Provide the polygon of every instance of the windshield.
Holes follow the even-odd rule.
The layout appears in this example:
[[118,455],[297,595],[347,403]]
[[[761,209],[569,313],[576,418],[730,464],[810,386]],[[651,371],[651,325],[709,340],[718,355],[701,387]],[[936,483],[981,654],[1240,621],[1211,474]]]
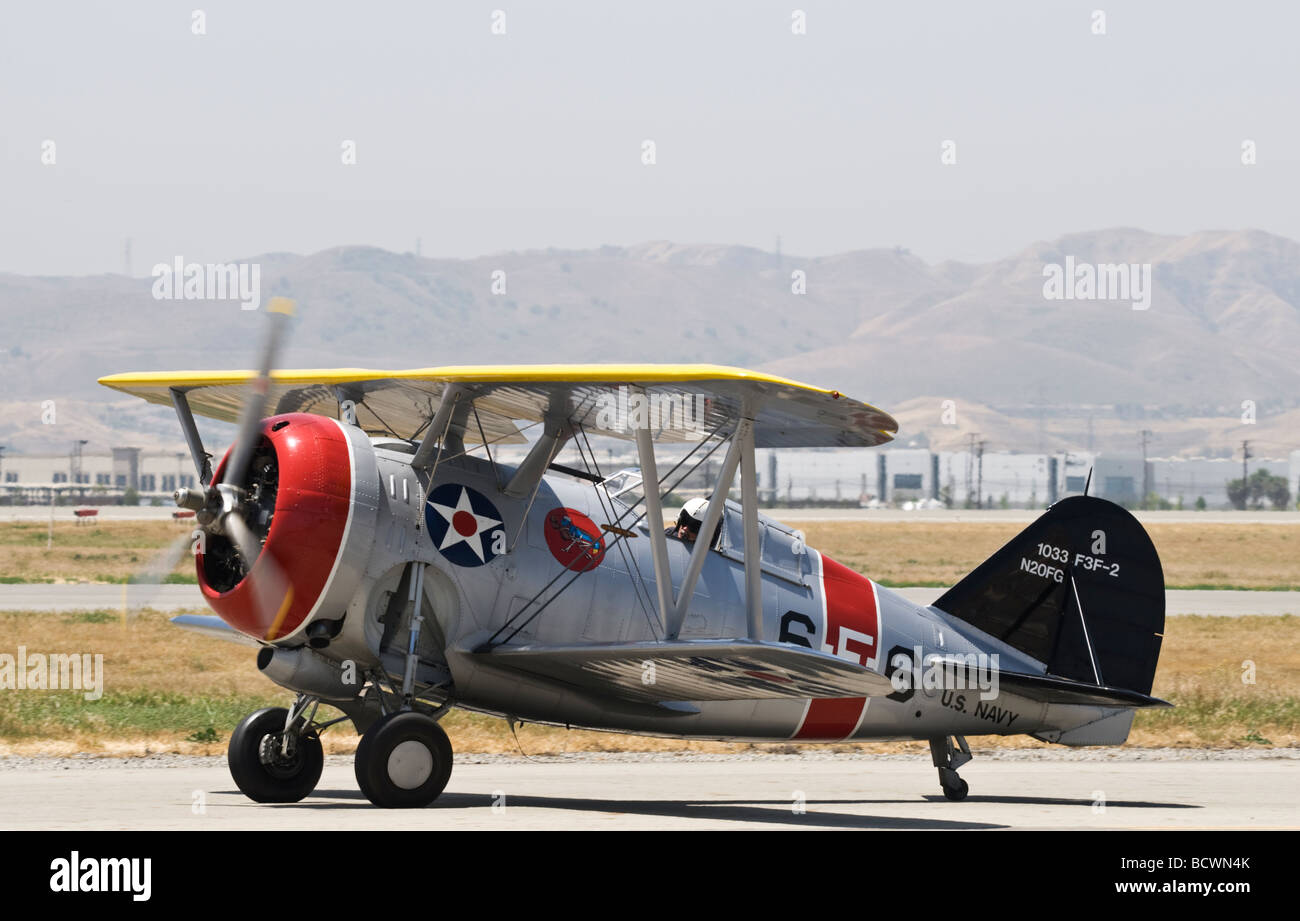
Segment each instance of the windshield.
[[627,468],[612,475],[604,480],[602,484],[610,497],[629,507],[635,506],[643,498],[642,483],[642,477],[638,468]]

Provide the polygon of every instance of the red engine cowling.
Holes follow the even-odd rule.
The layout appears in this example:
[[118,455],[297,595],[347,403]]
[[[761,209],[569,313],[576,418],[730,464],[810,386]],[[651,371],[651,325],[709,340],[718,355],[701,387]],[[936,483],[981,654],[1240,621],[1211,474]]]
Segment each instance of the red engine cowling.
[[[367,438],[328,417],[292,412],[268,418],[261,423],[259,440],[246,479],[246,521],[264,544],[246,576],[231,542],[223,535],[209,535],[196,558],[198,583],[209,605],[227,623],[239,631],[262,640],[278,641],[298,632],[312,620],[341,618],[364,560],[345,566],[354,516],[359,512],[354,501],[358,471],[373,470],[374,463]],[[213,483],[221,483],[230,455],[229,450],[214,473]],[[367,548],[351,548],[353,557]]]

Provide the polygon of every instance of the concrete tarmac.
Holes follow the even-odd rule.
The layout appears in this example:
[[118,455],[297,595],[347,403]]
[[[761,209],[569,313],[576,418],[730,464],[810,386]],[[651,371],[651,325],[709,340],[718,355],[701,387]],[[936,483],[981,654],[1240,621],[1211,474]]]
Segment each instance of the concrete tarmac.
[[[0,611],[40,611],[47,612],[89,610],[120,611],[125,604],[132,610],[148,607],[169,612],[188,610],[210,613],[196,585],[5,584],[0,587]],[[1234,616],[1300,614],[1300,592],[1169,590],[1166,594],[1166,610],[1168,615],[1195,614]],[[895,590],[918,605],[930,605],[943,594],[944,589],[907,587]]]
[[430,807],[418,810],[378,810],[358,792],[349,757],[330,757],[316,792],[298,804],[258,805],[238,792],[221,758],[181,759],[175,766],[23,759],[33,763],[0,765],[0,829],[133,829],[466,830],[955,829],[1300,828],[1300,758],[1207,759],[1206,753],[1176,752],[1164,758],[1067,760],[1054,750],[1025,758],[977,757],[960,771],[972,791],[963,803],[944,800],[928,757],[839,755],[633,756],[527,760],[501,758],[457,763],[446,792]]

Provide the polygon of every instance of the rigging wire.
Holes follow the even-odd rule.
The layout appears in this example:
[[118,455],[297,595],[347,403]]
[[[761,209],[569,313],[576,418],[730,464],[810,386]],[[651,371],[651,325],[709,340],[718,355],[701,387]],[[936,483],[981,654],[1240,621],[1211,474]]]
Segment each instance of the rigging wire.
[[[649,600],[644,578],[634,554],[629,554],[627,546],[618,541],[619,552],[629,573],[636,569],[636,578],[632,579],[635,595],[646,619],[651,635],[655,637],[657,626],[647,604]],[[583,463],[590,471],[603,479],[595,454],[584,428],[578,424],[577,429],[581,440],[574,440]],[[608,520],[613,520],[614,516],[612,505],[606,506],[607,492],[601,489],[596,489],[602,512]],[[591,453],[591,464],[587,462],[587,452]],[[582,450],[585,442],[587,451]],[[609,498],[610,504],[615,500]]]
[[[569,580],[505,638],[501,643],[507,643],[517,635],[550,606],[582,573],[574,572]],[[529,606],[547,590],[567,569],[562,571],[554,578],[486,641],[485,645],[489,645],[516,619],[526,612]],[[719,439],[701,459],[668,488],[667,493],[670,493],[714,454],[724,441]],[[664,480],[682,466],[706,442],[702,441],[665,475]],[[644,501],[644,489],[642,498],[619,517],[619,521]],[[643,510],[632,523],[634,528],[644,518],[647,512]],[[617,535],[611,545],[623,539],[622,535]],[[652,487],[659,489],[661,481]],[[721,423],[714,432],[721,428]],[[662,522],[657,526],[662,527]]]

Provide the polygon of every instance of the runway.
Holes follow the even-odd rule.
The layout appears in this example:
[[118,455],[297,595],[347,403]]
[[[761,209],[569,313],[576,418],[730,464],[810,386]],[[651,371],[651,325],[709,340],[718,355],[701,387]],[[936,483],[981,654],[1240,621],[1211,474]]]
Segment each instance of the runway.
[[[192,610],[209,613],[197,585],[132,586],[89,584],[0,584],[0,611],[36,611],[49,612],[87,610],[120,611],[125,603],[131,610],[146,607],[169,612]],[[1167,590],[1166,595],[1166,611],[1168,615],[1198,614],[1219,616],[1300,615],[1300,592],[1177,590]],[[908,587],[895,590],[911,601],[922,606],[932,604],[945,590],[937,588]]]
[[349,757],[330,757],[317,792],[297,805],[257,805],[239,794],[220,758],[171,758],[180,764],[103,763],[45,759],[0,759],[0,829],[135,829],[460,830],[963,829],[1300,828],[1300,753],[1244,753],[1272,757],[1206,759],[1205,753],[1183,752],[1152,758],[1118,749],[1119,759],[1088,751],[1089,760],[1065,760],[1080,753],[1051,751],[980,757],[960,771],[972,790],[961,804],[944,800],[927,757],[842,755],[606,756],[531,761],[501,758],[457,762],[446,793],[428,809],[378,811],[358,793]]

